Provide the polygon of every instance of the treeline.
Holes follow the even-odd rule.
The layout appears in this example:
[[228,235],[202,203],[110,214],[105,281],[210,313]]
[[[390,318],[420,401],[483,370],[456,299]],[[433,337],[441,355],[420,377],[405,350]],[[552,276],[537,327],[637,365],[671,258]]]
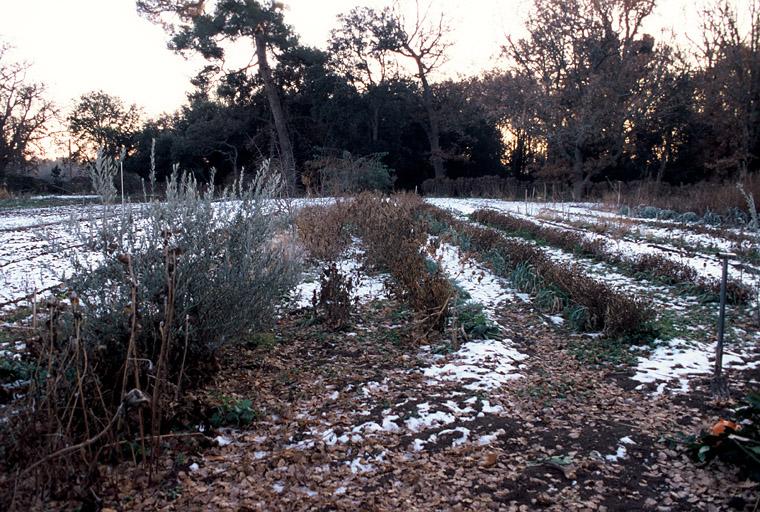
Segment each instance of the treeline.
[[[338,17],[325,50],[305,47],[285,20],[280,3],[246,0],[220,0],[207,10],[203,2],[137,0],[138,12],[167,29],[171,47],[179,53],[202,55],[208,64],[192,81],[194,89],[179,112],[142,123],[135,122],[135,109],[101,92],[86,94],[68,119],[70,128],[85,156],[95,147],[126,148],[125,169],[146,176],[152,155],[159,173],[169,173],[174,162],[204,178],[213,167],[223,179],[270,158],[282,169],[290,189],[320,192],[337,168],[345,178],[348,162],[373,162],[368,171],[378,175],[364,182],[407,189],[452,178],[494,176],[559,183],[580,197],[597,182],[641,180],[677,184],[738,178],[758,171],[760,152],[760,11],[751,1],[745,10],[726,0],[706,4],[689,48],[680,48],[673,39],[646,33],[655,9],[655,0],[535,0],[526,22],[527,37],[494,42],[494,50],[504,56],[502,67],[472,78],[434,81],[452,44],[467,44],[455,40],[444,15],[432,16],[435,4],[418,6],[412,19],[400,2],[383,9],[356,8]],[[229,41],[250,47],[251,64],[232,71],[223,66]]]

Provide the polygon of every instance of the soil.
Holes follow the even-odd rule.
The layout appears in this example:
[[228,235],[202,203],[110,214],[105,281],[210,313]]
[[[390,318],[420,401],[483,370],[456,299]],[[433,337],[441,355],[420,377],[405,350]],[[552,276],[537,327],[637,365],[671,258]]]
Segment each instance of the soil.
[[[569,334],[550,325],[526,304],[512,303],[499,310],[500,323],[520,351],[529,355],[518,369],[522,377],[493,390],[473,392],[462,382],[430,381],[420,371],[431,362],[426,339],[418,339],[411,325],[396,325],[400,303],[387,299],[359,307],[348,331],[328,332],[304,310],[286,315],[277,326],[275,347],[228,346],[219,356],[221,371],[213,382],[193,392],[198,403],[218,403],[220,396],[252,399],[258,418],[243,429],[214,431],[168,440],[157,472],[150,483],[142,466],[127,464],[100,468],[107,483],[100,491],[97,505],[106,510],[644,510],[675,511],[752,510],[758,502],[757,484],[739,479],[736,470],[716,462],[706,467],[698,466],[678,442],[679,434],[693,434],[715,421],[723,410],[709,402],[709,382],[698,382],[690,395],[655,395],[632,386],[623,372],[584,366],[566,351]],[[402,426],[426,407],[434,411],[463,409],[469,403],[473,411],[417,432]],[[373,422],[381,426],[391,418],[399,428],[373,431],[355,428]],[[222,447],[211,440],[220,434],[232,442]],[[48,502],[46,508],[73,506],[72,502]],[[480,436],[493,436],[489,443],[479,443]]]

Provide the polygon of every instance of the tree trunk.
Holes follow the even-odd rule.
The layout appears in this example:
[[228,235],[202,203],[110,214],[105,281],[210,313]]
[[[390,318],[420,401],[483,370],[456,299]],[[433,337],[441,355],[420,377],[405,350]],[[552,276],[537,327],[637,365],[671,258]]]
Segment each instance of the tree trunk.
[[573,162],[573,199],[577,201],[582,200],[585,194],[587,182],[584,178],[583,171],[583,154],[581,148],[576,145],[574,149]]
[[670,159],[671,151],[671,132],[669,129],[664,136],[664,145],[655,181],[658,186],[662,183],[665,173],[667,165]]
[[372,118],[371,135],[373,144],[377,143],[379,139],[379,121],[380,113],[379,115],[380,107],[376,103],[373,107]]
[[[440,146],[440,129],[437,116],[435,111],[432,91],[426,75],[424,67],[420,58],[415,57],[422,86],[423,92],[423,103],[428,116],[429,128],[427,132],[429,141],[431,154],[430,158],[434,171],[436,179],[445,178],[445,172],[442,152]],[[410,53],[412,48],[407,48]]]
[[284,185],[288,194],[292,195],[295,191],[296,183],[295,160],[291,141],[278,91],[273,81],[266,53],[266,43],[262,32],[256,32],[255,38],[256,51],[260,76],[264,84],[265,90],[277,133],[282,159]]

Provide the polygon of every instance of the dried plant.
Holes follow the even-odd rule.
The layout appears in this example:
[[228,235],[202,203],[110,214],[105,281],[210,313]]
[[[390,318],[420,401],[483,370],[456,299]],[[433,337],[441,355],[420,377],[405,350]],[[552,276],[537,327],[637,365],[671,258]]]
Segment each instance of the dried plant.
[[295,223],[299,240],[312,258],[321,261],[328,262],[335,261],[347,248],[351,241],[348,206],[344,201],[329,206],[323,205],[305,206],[298,211],[295,217]]
[[414,308],[421,316],[419,322],[425,332],[432,330],[444,331],[450,308],[455,292],[451,284],[439,269],[432,269],[428,266],[426,253],[427,237],[426,225],[422,215],[423,202],[418,196],[410,194],[398,194],[388,197],[366,193],[359,195],[351,204],[351,218],[363,243],[368,261],[371,265],[389,272],[393,277],[397,294]]
[[318,293],[315,289],[312,301],[312,305],[317,315],[321,316],[330,328],[336,330],[342,329],[348,325],[353,305],[351,297],[351,293],[355,285],[354,280],[340,271],[336,263],[332,262],[323,269],[320,276],[320,287]]
[[659,254],[641,254],[629,259],[627,263],[633,269],[638,272],[653,274],[665,282],[669,284],[689,283],[698,284],[700,279],[698,274],[694,268],[690,266],[676,261]]

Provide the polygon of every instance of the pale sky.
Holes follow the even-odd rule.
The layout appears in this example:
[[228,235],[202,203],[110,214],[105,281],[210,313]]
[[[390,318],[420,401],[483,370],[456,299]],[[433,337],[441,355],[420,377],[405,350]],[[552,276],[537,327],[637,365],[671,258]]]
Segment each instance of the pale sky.
[[[190,79],[202,65],[200,58],[187,61],[165,48],[169,37],[162,29],[137,15],[134,0],[0,0],[0,39],[15,46],[15,57],[32,62],[32,77],[48,85],[51,97],[64,108],[85,92],[100,89],[143,107],[149,116],[172,111],[184,102]],[[530,0],[434,0],[434,8],[445,11],[453,29],[450,58],[443,72],[449,76],[473,74],[493,66],[495,57],[507,34],[521,35],[522,22],[531,5]],[[337,15],[359,5],[379,7],[389,4],[389,0],[288,0],[286,18],[304,43],[323,48]],[[661,27],[673,27],[681,33],[696,25],[696,13],[688,0],[663,0],[649,31],[656,35]]]

